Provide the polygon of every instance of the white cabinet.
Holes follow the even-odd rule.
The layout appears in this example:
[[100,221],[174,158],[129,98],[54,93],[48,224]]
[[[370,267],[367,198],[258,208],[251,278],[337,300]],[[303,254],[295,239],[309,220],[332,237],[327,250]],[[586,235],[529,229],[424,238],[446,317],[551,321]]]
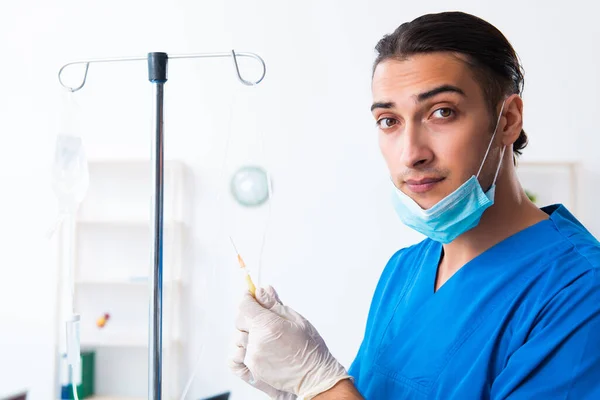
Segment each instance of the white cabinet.
[[[99,396],[147,398],[148,386],[148,327],[151,292],[148,279],[152,269],[152,250],[151,197],[154,192],[151,176],[151,164],[149,160],[108,160],[90,162],[90,188],[70,229],[71,236],[61,235],[62,240],[73,240],[73,245],[62,253],[62,263],[74,260],[74,309],[81,317],[81,350],[92,349],[96,350],[95,381],[95,393]],[[182,359],[181,311],[182,275],[185,269],[182,245],[187,230],[190,178],[187,168],[178,161],[166,161],[164,171],[163,308],[163,395],[165,399],[177,399],[183,389],[180,374]],[[107,313],[109,318],[103,327],[98,326],[96,321]]]

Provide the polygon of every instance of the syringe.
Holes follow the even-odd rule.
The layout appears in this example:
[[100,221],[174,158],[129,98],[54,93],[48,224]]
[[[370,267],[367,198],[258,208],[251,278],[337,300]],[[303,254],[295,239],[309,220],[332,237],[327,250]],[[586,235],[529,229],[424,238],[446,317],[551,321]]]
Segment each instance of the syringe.
[[244,261],[238,251],[230,235],[229,238],[234,249],[237,255],[238,264],[243,271],[245,275],[245,279],[248,287],[248,289],[253,296],[255,296],[256,290],[256,288],[251,278],[248,270]]

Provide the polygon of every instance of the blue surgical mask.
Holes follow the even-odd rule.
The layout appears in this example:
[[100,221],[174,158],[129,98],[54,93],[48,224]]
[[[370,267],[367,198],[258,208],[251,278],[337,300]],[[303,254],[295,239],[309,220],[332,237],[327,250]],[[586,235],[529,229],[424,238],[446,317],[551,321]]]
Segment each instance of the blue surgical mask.
[[403,223],[433,240],[445,244],[450,243],[459,236],[478,225],[484,211],[494,203],[495,187],[496,181],[506,147],[503,147],[492,184],[488,191],[484,193],[478,179],[494,139],[504,106],[503,102],[494,131],[483,160],[478,172],[469,179],[458,188],[429,209],[423,209],[407,195],[393,185],[393,205],[397,214]]

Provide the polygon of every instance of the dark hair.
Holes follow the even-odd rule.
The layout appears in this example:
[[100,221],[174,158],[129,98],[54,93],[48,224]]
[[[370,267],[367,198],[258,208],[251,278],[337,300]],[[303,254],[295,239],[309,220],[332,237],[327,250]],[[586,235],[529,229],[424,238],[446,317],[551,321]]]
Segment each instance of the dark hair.
[[[524,83],[523,69],[515,51],[503,34],[491,24],[475,16],[460,12],[445,12],[434,14],[428,14],[401,25],[391,34],[385,36],[376,44],[377,57],[374,64],[373,72],[380,62],[389,59],[403,59],[415,54],[438,52],[447,52],[458,53],[466,56],[466,61],[474,73],[482,88],[492,115],[493,126],[497,118],[495,107],[503,97],[513,94],[522,94]],[[513,152],[520,156],[528,141],[526,134],[523,129],[513,145]]]

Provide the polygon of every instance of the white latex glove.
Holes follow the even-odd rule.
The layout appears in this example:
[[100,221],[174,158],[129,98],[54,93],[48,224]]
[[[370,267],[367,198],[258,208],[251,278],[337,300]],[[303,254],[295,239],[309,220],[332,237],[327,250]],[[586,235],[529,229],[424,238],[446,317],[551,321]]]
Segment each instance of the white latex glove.
[[[291,393],[282,391],[275,388],[269,384],[261,380],[257,380],[250,371],[248,367],[244,363],[246,355],[249,335],[247,331],[243,331],[238,328],[235,340],[235,349],[234,354],[229,363],[230,369],[239,377],[244,381],[267,394],[271,399],[282,400],[293,400],[298,399],[296,395]],[[273,295],[266,295],[264,290],[258,289],[256,293],[261,305],[266,308],[270,308],[276,304],[276,302],[280,302],[275,292],[271,290],[269,291]],[[240,319],[239,314],[236,321]],[[240,324],[236,322],[236,327]]]
[[307,400],[331,388],[341,380],[350,378],[345,369],[330,353],[325,343],[316,330],[305,318],[289,307],[283,305],[273,287],[256,290],[256,299],[247,293],[240,304],[238,317],[236,321],[237,328],[240,332],[238,343],[246,344],[231,364],[235,372],[251,384],[254,377],[254,386],[264,391],[274,399],[291,399],[295,397],[283,397],[291,393],[300,399]]

